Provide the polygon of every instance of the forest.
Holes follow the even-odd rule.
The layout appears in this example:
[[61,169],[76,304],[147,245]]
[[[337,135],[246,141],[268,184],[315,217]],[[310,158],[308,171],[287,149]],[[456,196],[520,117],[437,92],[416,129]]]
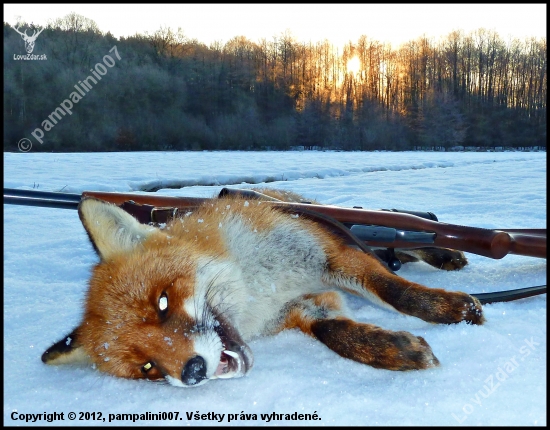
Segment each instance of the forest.
[[184,29],[161,28],[154,32],[119,38],[100,31],[95,22],[74,12],[40,28],[22,21],[14,27],[4,22],[4,151],[18,151],[18,143],[23,137],[32,141],[32,150],[61,152],[159,150],[275,150],[304,149],[357,150],[429,150],[546,148],[547,58],[546,39],[505,40],[494,31],[481,28],[468,34],[456,30],[437,40],[421,36],[398,47],[363,36],[338,48],[329,41],[299,42],[288,32],[255,42],[239,35],[225,43],[204,44],[185,35]]

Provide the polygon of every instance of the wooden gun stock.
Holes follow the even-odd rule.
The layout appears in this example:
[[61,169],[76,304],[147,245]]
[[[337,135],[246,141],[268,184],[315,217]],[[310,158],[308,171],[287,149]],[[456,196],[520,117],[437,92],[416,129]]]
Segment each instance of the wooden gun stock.
[[[368,241],[368,245],[373,246],[399,248],[417,248],[431,246],[456,249],[496,259],[500,259],[509,254],[546,258],[546,229],[512,229],[494,230],[456,225],[433,221],[405,213],[359,209],[343,208],[334,206],[299,203],[289,203],[269,200],[261,203],[285,209],[290,212],[307,214],[313,212],[328,217],[332,217],[341,223],[382,226],[405,230],[430,232],[435,233],[434,242],[429,244],[425,243],[396,240],[390,243],[384,242]],[[82,194],[83,197],[93,197],[121,205],[129,200],[142,205],[176,208],[180,211],[190,210],[210,200],[206,198],[172,197],[166,196],[87,191]]]

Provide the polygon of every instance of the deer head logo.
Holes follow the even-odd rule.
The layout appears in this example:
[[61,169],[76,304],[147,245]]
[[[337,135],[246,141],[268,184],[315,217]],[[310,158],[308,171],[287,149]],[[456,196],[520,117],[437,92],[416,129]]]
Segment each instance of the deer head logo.
[[35,42],[40,33],[45,29],[43,27],[38,33],[36,29],[33,30],[34,32],[32,36],[27,35],[25,29],[25,32],[21,33],[17,27],[15,27],[14,30],[21,35],[21,36],[25,43],[25,48],[28,54],[32,53],[35,45]]

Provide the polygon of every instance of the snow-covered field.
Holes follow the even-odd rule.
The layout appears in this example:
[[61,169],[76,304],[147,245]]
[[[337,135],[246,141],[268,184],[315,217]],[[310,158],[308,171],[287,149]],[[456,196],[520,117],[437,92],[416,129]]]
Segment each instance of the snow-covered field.
[[[255,367],[246,378],[213,381],[193,389],[176,388],[167,384],[117,379],[87,367],[49,367],[39,360],[45,349],[68,333],[79,323],[89,270],[97,259],[75,211],[4,205],[4,425],[26,425],[25,415],[63,413],[64,420],[48,423],[43,415],[32,425],[108,425],[110,414],[179,413],[177,420],[137,421],[112,421],[110,425],[216,425],[221,418],[208,413],[224,414],[220,424],[251,425],[277,424],[310,425],[546,425],[547,384],[546,295],[513,302],[485,306],[486,325],[432,325],[415,318],[396,314],[353,296],[345,297],[357,320],[396,330],[407,330],[426,339],[441,362],[440,368],[425,371],[395,372],[376,369],[341,358],[320,343],[298,332],[286,332],[249,343],[255,354]],[[4,154],[4,187],[73,192],[88,190],[129,191],[165,186],[186,188],[159,190],[164,195],[213,196],[224,184],[265,183],[260,185],[294,191],[327,204],[432,211],[443,222],[489,228],[546,228],[546,153],[340,153],[326,152],[256,153],[228,152],[166,153],[57,154]],[[459,272],[441,272],[423,263],[406,264],[397,274],[429,286],[480,293],[546,284],[546,260],[510,255],[498,261],[468,253],[469,265]],[[295,414],[309,414],[318,420],[285,420],[285,415],[271,421],[261,414]],[[69,412],[76,412],[76,420],[69,420]]]

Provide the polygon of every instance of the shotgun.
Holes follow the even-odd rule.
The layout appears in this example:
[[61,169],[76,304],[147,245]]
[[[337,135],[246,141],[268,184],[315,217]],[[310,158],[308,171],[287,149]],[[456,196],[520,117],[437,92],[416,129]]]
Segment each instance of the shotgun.
[[[307,203],[289,203],[278,200],[255,191],[223,188],[217,198],[238,195],[244,198],[260,200],[262,204],[269,204],[293,214],[306,216],[338,232],[344,225],[352,234],[344,233],[344,238],[351,242],[359,240],[373,247],[398,248],[414,248],[431,247],[450,248],[472,253],[495,259],[500,259],[509,254],[546,258],[546,229],[491,229],[463,226],[439,222],[432,212],[417,212],[398,210],[368,210],[360,208],[345,208],[329,205],[322,205]],[[4,204],[14,204],[76,209],[82,198],[91,197],[117,204],[144,223],[164,223],[179,214],[188,212],[209,201],[209,198],[175,197],[112,192],[84,191],[82,195],[28,190],[8,189],[4,188]]]

